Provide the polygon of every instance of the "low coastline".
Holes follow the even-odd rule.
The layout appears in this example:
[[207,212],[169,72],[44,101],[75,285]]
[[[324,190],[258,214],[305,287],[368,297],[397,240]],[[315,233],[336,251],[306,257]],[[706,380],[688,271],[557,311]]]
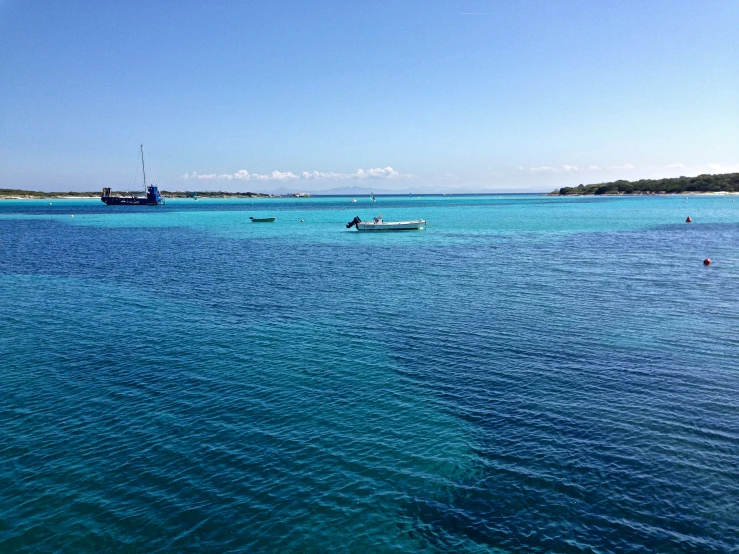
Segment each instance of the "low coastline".
[[642,191],[629,193],[625,192],[611,192],[600,194],[589,193],[579,194],[562,194],[558,191],[552,191],[541,196],[553,196],[557,197],[562,196],[580,197],[589,196],[604,196],[608,197],[621,196],[735,196],[739,195],[739,191],[723,191],[707,192],[695,191],[673,192],[656,192]]
[[[87,192],[75,193],[60,193],[22,190],[16,189],[0,189],[0,200],[82,200],[100,200],[100,193]],[[197,192],[197,198],[287,198],[291,197],[300,198],[306,198],[312,196],[308,193],[300,192],[285,194],[270,194],[250,192]],[[193,193],[177,191],[173,192],[164,191],[160,193],[164,199],[181,199],[194,198]],[[114,193],[114,196],[128,197],[135,196],[141,193],[126,191]]]

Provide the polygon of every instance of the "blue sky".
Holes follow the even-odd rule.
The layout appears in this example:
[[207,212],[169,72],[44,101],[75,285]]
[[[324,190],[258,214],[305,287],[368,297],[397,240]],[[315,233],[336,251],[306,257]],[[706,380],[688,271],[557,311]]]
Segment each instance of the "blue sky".
[[547,191],[560,186],[604,181],[739,171],[739,1],[695,2],[566,2],[418,1],[314,2],[101,2],[0,0],[0,187],[58,190],[126,189],[136,187],[138,146],[144,143],[148,167],[166,190],[323,190],[347,185],[393,190],[502,190]]

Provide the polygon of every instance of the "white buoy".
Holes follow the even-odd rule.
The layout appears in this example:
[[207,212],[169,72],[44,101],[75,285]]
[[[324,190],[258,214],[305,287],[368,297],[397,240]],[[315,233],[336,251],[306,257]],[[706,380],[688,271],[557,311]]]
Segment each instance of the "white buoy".
[[70,216],[73,218],[76,216],[72,215]]

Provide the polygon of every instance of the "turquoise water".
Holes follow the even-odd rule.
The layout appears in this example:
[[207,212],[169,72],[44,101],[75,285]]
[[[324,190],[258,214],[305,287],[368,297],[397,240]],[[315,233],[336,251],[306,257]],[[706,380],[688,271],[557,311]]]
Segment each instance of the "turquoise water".
[[[727,197],[556,198],[508,195],[363,198],[169,200],[165,207],[109,207],[93,200],[0,201],[0,552],[439,552],[666,552],[736,552],[739,523],[739,292],[739,203]],[[426,218],[430,228],[422,232],[370,234],[343,228],[356,215],[368,220],[381,211],[386,220]],[[249,216],[277,216],[274,224],[250,224]]]

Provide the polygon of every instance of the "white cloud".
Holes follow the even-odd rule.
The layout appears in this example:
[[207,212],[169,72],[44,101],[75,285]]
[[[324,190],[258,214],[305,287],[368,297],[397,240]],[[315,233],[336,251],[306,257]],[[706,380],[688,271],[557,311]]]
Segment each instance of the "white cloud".
[[298,176],[297,176],[291,172],[282,172],[275,170],[270,174],[266,176],[259,176],[260,180],[267,180],[284,181],[298,179]]
[[339,179],[348,178],[348,174],[337,173],[335,172],[320,172],[315,170],[311,172],[305,171],[301,173],[301,179]]
[[384,168],[377,168],[366,170],[358,169],[355,174],[356,178],[361,179],[367,178],[386,179],[392,179],[396,178],[400,176],[398,172],[391,167]]
[[245,170],[240,170],[232,174],[199,174],[196,172],[182,174],[179,178],[184,180],[199,179],[197,180],[230,181],[234,180],[243,181],[286,181],[298,179],[299,177],[291,172],[281,172],[276,170],[269,174],[264,174],[250,173]]
[[635,166],[629,163],[621,165],[608,167],[610,168],[607,169],[614,170],[628,169],[627,170],[635,169]]
[[358,169],[353,173],[322,172],[316,171],[304,171],[297,175],[291,172],[283,172],[276,170],[269,174],[250,173],[243,169],[231,174],[199,174],[195,171],[181,175],[180,179],[189,180],[193,179],[204,180],[227,181],[235,180],[244,181],[288,181],[301,179],[306,180],[319,180],[382,179],[413,178],[412,174],[401,174],[390,166],[383,168]]
[[679,163],[675,164],[672,164],[665,166],[666,168],[671,169],[678,169],[686,167],[683,165],[685,164]]
[[456,174],[452,172],[448,173],[446,173],[442,175],[441,174],[441,179],[446,180],[460,180],[461,178]]
[[[566,164],[557,167],[549,166],[528,167],[530,172],[559,173],[567,173],[589,171],[600,171],[602,168],[596,165],[582,166],[577,166]],[[520,165],[519,170],[523,169]]]
[[199,174],[193,170],[192,174],[187,173],[181,176],[182,179],[189,179],[212,180],[231,180],[235,178],[234,175],[230,175],[222,174],[224,175],[212,174]]

